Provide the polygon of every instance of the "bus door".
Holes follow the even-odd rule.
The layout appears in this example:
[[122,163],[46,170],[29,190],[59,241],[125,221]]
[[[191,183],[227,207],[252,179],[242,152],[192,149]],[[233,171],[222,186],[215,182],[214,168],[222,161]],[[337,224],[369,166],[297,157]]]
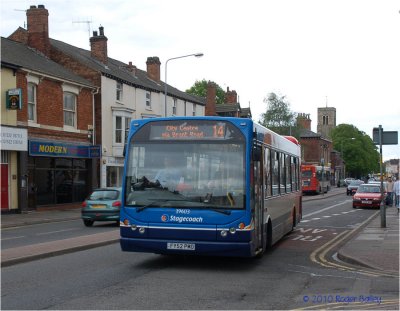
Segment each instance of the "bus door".
[[265,244],[263,230],[263,225],[264,221],[263,216],[264,216],[263,209],[263,176],[263,166],[262,162],[263,157],[262,152],[262,147],[254,144],[253,151],[253,185],[253,190],[254,214],[255,235],[257,240],[255,244],[257,249],[265,248]]

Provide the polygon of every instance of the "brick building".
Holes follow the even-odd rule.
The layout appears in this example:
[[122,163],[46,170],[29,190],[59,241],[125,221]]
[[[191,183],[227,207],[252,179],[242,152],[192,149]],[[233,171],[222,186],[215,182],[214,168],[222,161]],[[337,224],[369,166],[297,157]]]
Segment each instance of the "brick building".
[[[4,76],[2,71],[2,133],[6,130],[13,134],[22,131],[21,140],[26,140],[26,148],[19,150],[17,157],[13,155],[14,150],[7,150],[2,143],[2,163],[9,166],[4,170],[9,186],[7,193],[2,191],[2,200],[8,201],[8,208],[1,211],[19,212],[28,209],[34,209],[40,206],[52,206],[60,204],[68,204],[82,201],[96,184],[96,171],[100,148],[91,143],[89,130],[93,125],[93,97],[92,93],[95,89],[92,83],[68,70],[46,57],[48,46],[42,42],[37,42],[37,32],[42,30],[33,28],[26,36],[27,45],[1,37],[1,62],[2,68],[12,68],[12,74]],[[6,85],[10,86],[14,83],[14,89],[21,91],[21,104],[15,111],[5,107],[7,90],[3,89],[3,77],[7,80]],[[9,124],[10,114],[14,114],[15,123],[4,129],[3,124]],[[13,180],[19,181],[14,185]],[[23,135],[24,130],[28,135]]]
[[210,116],[214,116],[219,115],[217,116],[231,117],[250,118],[252,117],[250,108],[242,108],[238,100],[236,91],[234,90],[230,91],[228,86],[225,96],[225,100],[224,104],[216,104],[216,88],[215,83],[209,82],[207,86],[207,91],[206,104],[205,115]]
[[[297,121],[301,126],[303,128],[301,132],[299,141],[301,145],[302,149],[302,164],[309,164],[322,165],[331,167],[331,176],[334,176],[335,169],[332,165],[332,154],[333,150],[332,141],[324,136],[320,133],[316,133],[311,130],[311,120],[309,114],[299,114]],[[332,179],[332,184],[336,183]]]
[[98,31],[94,31],[90,41],[90,50],[86,50],[49,37],[49,24],[48,19],[49,13],[43,5],[37,6],[31,6],[27,11],[27,30],[19,28],[9,37],[13,40],[19,41],[39,50],[50,59],[89,81],[95,86],[94,94],[94,101],[95,121],[90,129],[95,144],[101,145],[101,159],[99,163],[98,176],[100,186],[120,186],[122,181],[123,165],[124,160],[123,153],[127,133],[131,120],[138,119],[177,115],[204,115],[205,107],[205,99],[190,95],[169,85],[166,101],[164,94],[165,85],[160,78],[160,67],[161,63],[158,57],[148,57],[146,64],[146,71],[140,70],[131,62],[127,64],[108,57],[108,39],[105,34],[104,27],[100,27]]

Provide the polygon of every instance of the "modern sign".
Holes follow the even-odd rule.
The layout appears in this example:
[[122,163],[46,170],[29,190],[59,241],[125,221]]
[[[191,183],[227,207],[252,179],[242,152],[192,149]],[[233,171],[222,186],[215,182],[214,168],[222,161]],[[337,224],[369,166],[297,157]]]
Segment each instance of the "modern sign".
[[100,158],[100,145],[76,145],[54,142],[29,141],[29,155],[34,156],[64,157],[89,158]]
[[[383,127],[382,129],[382,145],[397,145],[398,143],[398,132],[396,131],[383,131]],[[373,128],[373,141],[375,145],[380,145],[379,132],[379,128]]]

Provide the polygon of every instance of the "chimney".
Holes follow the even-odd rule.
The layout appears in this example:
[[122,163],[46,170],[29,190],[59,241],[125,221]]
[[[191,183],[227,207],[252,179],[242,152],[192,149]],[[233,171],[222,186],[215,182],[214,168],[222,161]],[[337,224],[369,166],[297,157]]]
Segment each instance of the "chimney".
[[226,104],[236,104],[238,102],[237,99],[237,94],[235,90],[230,91],[229,88],[230,87],[227,87],[227,91],[226,93],[225,100]]
[[215,83],[209,82],[208,82],[207,86],[206,101],[205,112],[205,116],[215,116],[217,115],[216,110],[216,87]]
[[127,67],[128,71],[132,73],[134,75],[136,75],[136,71],[137,67],[135,65],[134,66],[130,60],[129,63]]
[[47,10],[44,5],[38,5],[38,7],[33,5],[26,11],[27,19],[28,42],[28,46],[34,48],[38,50],[47,56],[49,56],[50,52],[50,45],[48,23],[48,18],[49,14]]
[[147,68],[147,76],[152,80],[158,82],[160,82],[160,67],[161,63],[158,56],[157,58],[156,56],[154,57],[148,57],[146,62]]
[[309,130],[311,130],[311,123],[310,114],[300,113],[299,113],[297,117],[297,122],[300,127]]
[[93,31],[93,37],[90,38],[91,52],[91,56],[104,64],[107,64],[108,60],[107,46],[107,42],[108,40],[106,36],[104,36],[104,27],[100,26],[99,28],[99,32],[100,34],[98,35],[97,31]]

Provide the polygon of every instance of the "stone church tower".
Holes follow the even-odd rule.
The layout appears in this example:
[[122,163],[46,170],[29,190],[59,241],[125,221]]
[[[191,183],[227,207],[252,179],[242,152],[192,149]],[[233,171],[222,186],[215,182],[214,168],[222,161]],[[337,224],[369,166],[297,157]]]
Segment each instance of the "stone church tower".
[[336,108],[332,107],[325,107],[323,108],[318,108],[317,132],[326,138],[330,138],[332,136],[330,136],[332,129],[336,127]]

